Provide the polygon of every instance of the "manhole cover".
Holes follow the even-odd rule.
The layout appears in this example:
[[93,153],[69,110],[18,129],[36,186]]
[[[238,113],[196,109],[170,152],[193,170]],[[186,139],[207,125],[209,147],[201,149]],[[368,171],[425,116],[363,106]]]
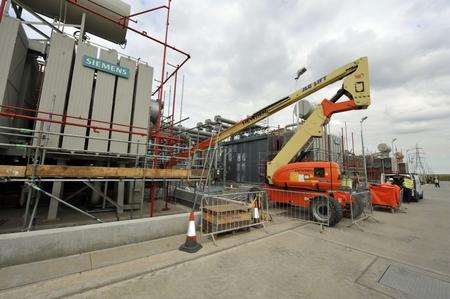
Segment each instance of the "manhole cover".
[[450,298],[450,283],[442,280],[431,277],[425,274],[419,273],[399,265],[390,264],[378,282],[385,286],[393,288],[418,298],[427,298],[446,299]]

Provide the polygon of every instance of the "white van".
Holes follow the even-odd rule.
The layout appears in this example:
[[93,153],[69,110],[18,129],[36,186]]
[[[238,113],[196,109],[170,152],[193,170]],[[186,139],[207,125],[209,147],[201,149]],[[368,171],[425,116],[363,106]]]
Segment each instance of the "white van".
[[388,174],[382,173],[381,176],[381,183],[385,183],[388,179],[392,178],[394,181],[394,183],[402,188],[403,180],[406,177],[412,179],[414,183],[414,187],[412,196],[412,200],[416,202],[417,202],[421,199],[423,199],[423,191],[422,186],[419,175],[410,173],[408,174]]
[[423,199],[423,194],[422,183],[420,179],[420,176],[416,174],[410,174],[411,177],[414,182],[414,190],[413,199],[414,197],[415,201],[420,201],[418,200]]

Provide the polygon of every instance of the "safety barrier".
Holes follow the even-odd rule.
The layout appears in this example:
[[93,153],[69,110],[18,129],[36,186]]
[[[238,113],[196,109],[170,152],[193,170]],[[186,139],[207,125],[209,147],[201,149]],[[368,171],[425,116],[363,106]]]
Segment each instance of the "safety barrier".
[[248,192],[226,193],[218,195],[216,194],[203,194],[201,198],[201,231],[203,236],[209,236],[213,237],[218,234],[245,229],[249,229],[252,227],[263,227],[269,217],[267,197],[265,191],[260,191]]
[[362,230],[361,226],[358,224],[362,221],[367,220],[371,220],[377,223],[377,221],[373,216],[373,206],[370,192],[367,190],[362,191],[352,192],[351,195],[352,199],[350,203],[350,206],[348,218],[350,218],[351,223],[347,226],[349,227],[353,225],[357,227]]
[[287,218],[310,222],[328,226],[333,226],[339,222],[342,218],[342,210],[337,201],[327,196],[323,193],[312,191],[298,191],[264,187],[268,198],[270,216],[274,220]]

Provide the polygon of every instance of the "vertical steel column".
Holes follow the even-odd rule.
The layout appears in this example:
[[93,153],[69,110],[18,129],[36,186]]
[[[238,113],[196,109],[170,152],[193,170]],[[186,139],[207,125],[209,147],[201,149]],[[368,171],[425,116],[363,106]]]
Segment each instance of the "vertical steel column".
[[[158,99],[159,109],[157,118],[156,123],[156,129],[155,127],[156,135],[154,141],[155,144],[160,144],[161,117],[162,105],[162,99],[164,86],[165,74],[165,68],[167,55],[167,51],[168,31],[169,26],[170,10],[171,0],[168,0],[166,20],[165,34],[163,52],[163,57],[161,73],[161,85],[159,89]],[[156,186],[151,182],[149,193],[150,201],[149,206],[150,210],[149,212],[151,218],[154,214],[154,194]],[[157,167],[157,158],[159,150],[154,147],[154,152],[155,150],[154,156],[153,163],[153,168]]]
[[171,120],[172,128],[173,130],[174,118],[175,112],[176,98],[177,84],[178,70],[175,71],[174,82],[175,80],[174,85],[173,98],[172,107],[172,111]]
[[4,13],[7,1],[8,0],[1,0],[0,9],[0,23],[1,23]]

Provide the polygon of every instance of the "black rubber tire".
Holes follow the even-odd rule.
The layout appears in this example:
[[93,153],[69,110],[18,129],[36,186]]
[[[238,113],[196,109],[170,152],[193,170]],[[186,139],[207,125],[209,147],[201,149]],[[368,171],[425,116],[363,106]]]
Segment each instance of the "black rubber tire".
[[[318,196],[311,200],[310,211],[312,219],[317,222],[326,224],[328,223],[330,227],[334,227],[338,223],[339,223],[343,216],[343,212],[341,207],[338,201],[331,197],[322,196]],[[329,203],[327,206],[327,200],[328,199]],[[323,209],[326,208],[326,211]]]
[[412,190],[414,191],[410,191],[412,192],[411,201],[412,202],[419,202],[419,196],[415,190]]

